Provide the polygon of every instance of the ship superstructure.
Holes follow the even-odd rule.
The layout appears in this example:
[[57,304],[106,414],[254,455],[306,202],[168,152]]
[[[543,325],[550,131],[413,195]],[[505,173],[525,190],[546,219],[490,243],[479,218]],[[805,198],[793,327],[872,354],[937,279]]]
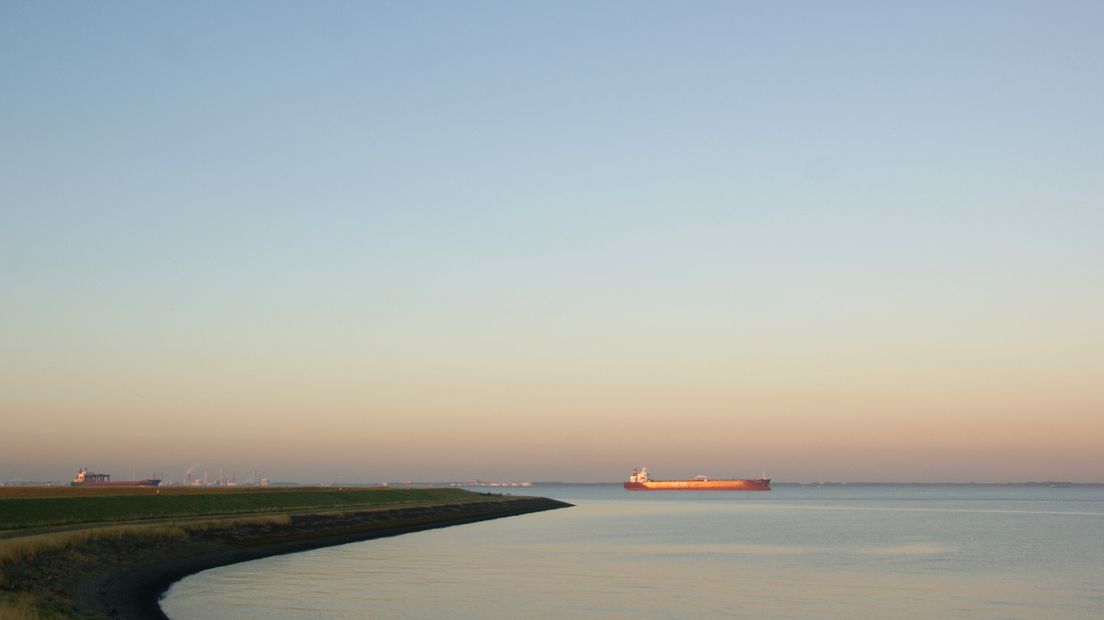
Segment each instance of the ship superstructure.
[[111,481],[109,474],[98,473],[92,472],[86,468],[82,467],[78,471],[70,486],[121,487],[148,487],[159,486],[161,479],[152,479],[121,481]]
[[682,491],[770,491],[770,479],[765,476],[759,479],[711,479],[707,476],[700,475],[688,480],[652,480],[649,476],[646,466],[642,466],[638,471],[635,467],[627,482],[623,483],[625,490],[638,491],[660,491],[665,490]]

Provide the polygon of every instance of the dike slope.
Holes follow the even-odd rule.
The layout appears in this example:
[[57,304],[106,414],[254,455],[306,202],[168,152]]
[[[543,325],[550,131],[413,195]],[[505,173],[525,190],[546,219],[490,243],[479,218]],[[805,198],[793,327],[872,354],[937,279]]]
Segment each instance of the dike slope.
[[[185,525],[159,524],[129,526],[123,529],[108,527],[99,535],[96,530],[85,530],[84,539],[33,554],[33,558],[1,564],[0,593],[21,602],[31,617],[119,618],[129,620],[166,619],[157,602],[170,586],[183,577],[207,569],[248,560],[412,532],[567,507],[571,504],[544,498],[471,494],[460,501],[444,501],[427,505],[344,509],[339,512],[251,515],[233,519],[190,521]],[[73,536],[73,531],[53,536]]]

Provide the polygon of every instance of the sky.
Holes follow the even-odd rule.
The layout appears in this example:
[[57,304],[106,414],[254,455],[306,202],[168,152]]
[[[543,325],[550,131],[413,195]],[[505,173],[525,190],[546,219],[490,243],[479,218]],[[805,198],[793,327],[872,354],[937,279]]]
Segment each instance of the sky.
[[290,481],[487,480],[617,481],[642,464],[656,477],[768,475],[780,481],[1104,481],[1104,40],[1099,2],[256,2],[12,2],[0,3],[0,480],[68,480],[77,468],[178,479],[190,465]]

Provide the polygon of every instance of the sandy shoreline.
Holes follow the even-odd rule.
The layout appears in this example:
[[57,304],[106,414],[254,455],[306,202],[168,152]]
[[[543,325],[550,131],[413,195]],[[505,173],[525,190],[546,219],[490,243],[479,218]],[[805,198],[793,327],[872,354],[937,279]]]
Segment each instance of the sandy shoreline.
[[129,620],[168,619],[159,607],[159,600],[172,584],[187,576],[207,569],[255,559],[430,529],[568,507],[567,503],[538,497],[488,496],[486,501],[403,507],[382,510],[337,512],[248,519],[232,525],[218,524],[206,529],[190,531],[187,536],[149,540],[122,538],[107,538],[88,541],[77,551],[43,556],[24,577],[52,591],[58,603],[71,612],[90,618],[119,618]]

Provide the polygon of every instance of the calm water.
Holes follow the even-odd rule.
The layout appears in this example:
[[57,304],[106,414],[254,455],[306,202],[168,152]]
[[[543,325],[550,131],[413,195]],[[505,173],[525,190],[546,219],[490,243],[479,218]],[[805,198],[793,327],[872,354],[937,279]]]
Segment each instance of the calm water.
[[277,557],[210,570],[181,581],[171,589],[161,606],[173,620],[279,618],[715,618],[1104,618],[1104,489],[1027,487],[779,487],[768,493],[628,493],[615,486],[534,486],[527,493],[572,501],[574,508],[424,532]]

